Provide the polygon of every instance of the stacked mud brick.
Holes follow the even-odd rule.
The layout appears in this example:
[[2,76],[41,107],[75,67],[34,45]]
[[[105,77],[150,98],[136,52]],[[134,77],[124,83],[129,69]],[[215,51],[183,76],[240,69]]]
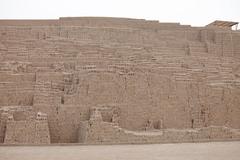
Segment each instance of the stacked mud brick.
[[[161,23],[157,21],[148,21],[140,19],[79,17],[71,18],[66,17],[55,20],[0,20],[0,142],[5,143],[64,143],[156,143],[176,141],[227,140],[239,138],[240,118],[240,31],[213,26],[201,27],[193,27],[176,23]],[[24,113],[27,106],[32,108],[35,120],[30,122],[17,117],[19,110]],[[92,124],[90,115],[94,107],[102,115],[102,121]],[[43,122],[36,119],[38,112],[46,114],[47,118]],[[7,115],[13,115],[13,120],[9,120]],[[27,131],[31,136],[22,137]]]

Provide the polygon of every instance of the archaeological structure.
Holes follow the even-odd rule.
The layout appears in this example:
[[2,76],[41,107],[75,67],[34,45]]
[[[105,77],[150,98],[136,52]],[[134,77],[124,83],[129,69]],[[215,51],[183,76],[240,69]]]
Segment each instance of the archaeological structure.
[[223,21],[216,21],[203,27],[193,27],[176,23],[163,23],[139,19],[95,17],[65,17],[54,20],[0,20],[0,144],[43,144],[64,143],[97,144],[144,143],[191,142],[234,140],[240,140],[240,31],[231,28],[238,23]]

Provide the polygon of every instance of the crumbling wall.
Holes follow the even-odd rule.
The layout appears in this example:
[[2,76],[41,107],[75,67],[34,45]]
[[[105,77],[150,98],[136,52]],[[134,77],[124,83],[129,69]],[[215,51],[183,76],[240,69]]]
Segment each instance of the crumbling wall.
[[225,139],[232,140],[240,140],[240,129],[231,129],[226,127],[216,126],[212,126],[200,128],[184,130],[174,129],[166,129],[154,130],[154,129],[146,131],[131,131],[124,129],[120,127],[115,123],[108,122],[104,122],[101,118],[100,112],[95,112],[91,116],[89,121],[81,121],[79,129],[79,137],[78,142],[82,143],[91,144],[100,144],[123,143],[152,143],[175,142],[193,142],[212,141],[227,140]]
[[[81,121],[89,120],[91,107],[100,106],[104,123],[113,121],[122,128],[133,131],[139,131],[155,129],[175,129],[184,130],[215,126],[223,126],[236,129],[240,128],[239,108],[240,100],[240,68],[239,55],[240,47],[239,43],[240,39],[239,31],[202,27],[194,27],[172,23],[161,23],[154,21],[108,18],[86,18],[60,18],[60,20],[46,21],[0,21],[0,108],[7,106],[18,106],[22,108],[26,106],[32,106],[35,113],[40,111],[48,115],[50,137],[52,143],[73,143],[78,141],[78,132]],[[1,118],[0,127],[0,138],[2,143],[6,128],[6,118]],[[16,118],[21,121],[24,114],[21,110]],[[117,106],[117,110],[109,109],[109,106]]]
[[31,116],[27,115],[30,117],[25,117],[25,119],[18,119],[9,113],[6,122],[5,120],[6,123],[4,135],[4,144],[50,144],[50,135],[48,126],[47,115],[42,113],[38,112],[36,116],[36,118],[34,114]]

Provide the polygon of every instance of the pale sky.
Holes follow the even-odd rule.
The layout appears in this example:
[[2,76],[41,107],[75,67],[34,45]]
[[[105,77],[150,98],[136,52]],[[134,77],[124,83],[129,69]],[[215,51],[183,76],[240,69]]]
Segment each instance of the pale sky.
[[137,18],[151,20],[158,20],[161,22],[179,22],[182,24],[188,24],[194,26],[203,26],[215,20],[224,20],[240,22],[240,0],[169,0],[165,1],[161,0],[0,0],[0,19],[56,19],[60,17],[79,17],[83,16],[106,17],[114,17]]

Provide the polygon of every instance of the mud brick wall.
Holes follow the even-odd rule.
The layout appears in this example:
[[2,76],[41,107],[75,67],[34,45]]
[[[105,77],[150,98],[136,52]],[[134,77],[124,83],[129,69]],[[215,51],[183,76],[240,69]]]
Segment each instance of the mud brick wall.
[[[163,129],[177,129],[184,130],[216,126],[226,127],[232,129],[240,129],[240,42],[240,32],[220,28],[194,27],[177,23],[160,23],[156,21],[149,21],[140,19],[79,17],[72,17],[55,20],[0,20],[0,108],[7,106],[32,106],[34,111],[47,113],[51,143],[78,143],[79,136],[78,131],[82,121],[89,120],[90,107],[112,105],[119,109],[119,127],[136,132],[142,131],[149,119],[155,124],[161,120]],[[1,124],[6,122],[2,119]]]
[[41,121],[34,120],[30,121],[8,121],[7,124],[4,142],[6,144],[50,144],[50,137],[48,125],[47,121]]
[[225,139],[232,140],[240,140],[240,130],[234,129],[230,129],[226,127],[222,127],[210,126],[205,128],[197,129],[180,130],[176,129],[169,129],[158,131],[155,130],[147,132],[137,132],[127,130],[122,128],[115,124],[109,122],[97,121],[93,122],[89,121],[84,121],[80,123],[79,133],[79,137],[78,142],[85,144],[101,144],[124,143],[152,143],[175,142],[197,142],[212,141],[227,140]]

